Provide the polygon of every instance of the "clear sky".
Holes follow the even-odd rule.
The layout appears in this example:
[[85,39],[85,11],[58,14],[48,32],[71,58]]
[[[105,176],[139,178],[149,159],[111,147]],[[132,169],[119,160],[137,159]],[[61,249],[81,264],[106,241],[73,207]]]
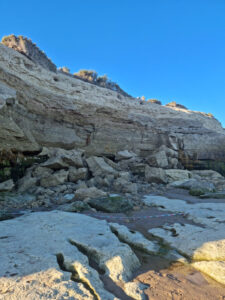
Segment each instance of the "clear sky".
[[100,75],[107,74],[109,78],[118,83],[125,91],[134,96],[142,96],[159,99],[165,104],[171,101],[175,101],[184,105],[193,110],[213,113],[225,126],[225,0],[82,0],[13,0],[0,0],[0,36],[11,34],[22,35],[29,37],[47,54],[58,67],[63,66],[69,67],[72,73],[82,69],[95,69]]

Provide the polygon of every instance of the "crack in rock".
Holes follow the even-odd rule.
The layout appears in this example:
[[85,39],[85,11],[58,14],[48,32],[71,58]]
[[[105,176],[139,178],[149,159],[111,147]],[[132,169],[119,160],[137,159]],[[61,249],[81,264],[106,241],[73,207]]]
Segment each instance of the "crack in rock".
[[118,223],[109,223],[112,232],[118,237],[120,241],[128,244],[138,250],[141,250],[149,254],[157,254],[159,251],[159,246],[155,243],[145,238],[141,233],[134,231],[130,231],[126,226],[117,224]]
[[[83,265],[78,262],[66,262],[62,253],[59,253],[55,256],[57,257],[57,261],[61,270],[71,272],[71,280],[76,281],[74,282],[82,283],[87,290],[93,295],[93,299],[96,300],[101,300],[101,298],[93,286],[90,281],[87,277],[87,271],[88,271]],[[86,276],[84,275],[86,272]]]

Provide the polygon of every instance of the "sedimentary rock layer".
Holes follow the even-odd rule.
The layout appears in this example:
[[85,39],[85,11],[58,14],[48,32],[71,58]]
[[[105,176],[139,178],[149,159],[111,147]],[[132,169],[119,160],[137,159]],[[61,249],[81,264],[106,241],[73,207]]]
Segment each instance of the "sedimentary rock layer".
[[153,103],[148,103],[141,105],[137,99],[127,98],[111,90],[99,87],[65,75],[48,71],[16,51],[0,44],[0,151],[4,150],[25,153],[37,153],[43,146],[52,147],[58,147],[66,149],[80,148],[84,149],[87,155],[104,155],[113,158],[117,152],[123,150],[129,150],[144,158],[150,155],[163,144],[179,153],[179,158],[185,167],[192,167],[201,163],[206,165],[216,163],[215,168],[223,168],[225,160],[225,132],[220,123],[214,118],[203,113],[190,111],[185,109],[161,106]]

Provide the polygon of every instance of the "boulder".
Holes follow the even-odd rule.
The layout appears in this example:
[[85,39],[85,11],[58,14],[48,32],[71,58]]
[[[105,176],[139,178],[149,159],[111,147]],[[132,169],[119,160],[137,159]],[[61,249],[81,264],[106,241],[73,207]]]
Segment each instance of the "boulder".
[[[26,208],[30,208],[34,207],[37,203],[36,198],[36,196],[32,194],[24,193],[23,194],[14,192],[2,192],[4,193],[0,193],[0,203],[3,214],[8,214],[7,210],[13,209],[18,209],[26,207]],[[17,213],[16,215],[13,216],[17,216]]]
[[59,170],[61,171],[58,171],[49,176],[45,177],[43,177],[40,181],[40,185],[43,187],[53,187],[62,184],[67,181],[69,172],[64,170]]
[[131,180],[131,174],[128,172],[120,172],[118,175],[118,177],[126,180],[129,181]]
[[162,145],[150,155],[146,157],[146,161],[149,165],[153,167],[164,168],[177,168],[178,164],[178,152],[165,146],[166,145]]
[[71,182],[77,182],[79,180],[85,180],[87,176],[87,172],[88,172],[87,168],[81,168],[77,169],[74,167],[70,167],[69,170],[69,175],[68,180]]
[[118,195],[115,196],[110,196],[101,198],[97,198],[89,200],[88,203],[90,206],[96,209],[101,211],[113,213],[117,212],[123,212],[131,210],[133,207],[132,202]]
[[89,188],[80,188],[76,190],[75,195],[75,200],[82,200],[86,199],[101,198],[107,196],[107,193],[103,191],[98,189],[95,187],[91,187]]
[[147,163],[152,167],[163,168],[167,168],[169,165],[168,158],[166,152],[162,150],[162,151],[157,152],[151,155],[146,158]]
[[59,149],[57,152],[57,156],[60,156],[63,160],[68,166],[72,166],[78,168],[82,168],[83,166],[83,162],[82,157],[83,151],[81,150],[69,150]]
[[152,183],[167,183],[168,181],[165,170],[161,169],[163,168],[158,168],[150,167],[147,165],[146,164],[145,171],[145,178],[147,182]]
[[70,166],[81,168],[83,167],[83,163],[82,156],[83,151],[77,150],[66,150],[58,148],[54,149],[55,148],[51,149],[45,150],[46,154],[47,155],[51,157],[45,162],[41,164],[43,165],[41,166],[50,168],[54,170],[58,170],[60,169],[67,168]]
[[167,169],[169,170],[165,170],[166,175],[169,183],[171,182],[183,180],[188,180],[192,177],[192,173],[190,171],[177,169]]
[[171,168],[174,169],[180,168],[178,167],[182,165],[180,164],[179,163],[179,162],[177,158],[169,157],[168,158],[169,167]]
[[40,166],[38,166],[33,170],[32,175],[33,177],[42,178],[42,177],[46,177],[52,174],[53,172],[53,170],[49,168]]
[[15,186],[15,185],[12,179],[5,181],[1,183],[0,184],[0,192],[11,191],[12,191]]
[[143,177],[145,176],[145,172],[146,164],[144,163],[136,162],[132,162],[129,167],[130,170],[132,174],[137,175]]
[[175,181],[171,183],[170,182],[170,186],[178,188],[181,188],[189,190],[195,190],[202,191],[202,193],[209,192],[211,192],[215,190],[215,187],[213,183],[205,181],[200,181],[193,179],[185,180]]
[[53,157],[49,158],[46,162],[42,163],[42,165],[40,166],[44,167],[49,168],[53,170],[57,170],[64,169],[68,167],[68,164],[63,161],[62,157],[56,156],[58,157]]
[[194,178],[195,175],[199,176],[203,179],[209,180],[210,182],[210,180],[225,179],[221,174],[215,171],[211,170],[195,170],[191,171],[191,172]]
[[34,177],[32,177],[30,172],[29,172],[17,182],[18,190],[18,192],[23,193],[31,188],[35,187],[38,183],[38,178]]
[[90,157],[86,160],[89,168],[93,175],[94,176],[105,176],[110,174],[114,174],[113,175],[117,173],[117,171],[105,162],[104,158],[100,157],[92,156],[94,157]]
[[69,204],[66,204],[58,208],[58,209],[69,212],[80,212],[85,210],[89,210],[90,208],[90,206],[86,203],[82,201],[76,201]]
[[117,153],[115,157],[116,161],[126,160],[132,158],[136,156],[136,154],[132,152],[127,150],[125,150],[117,152]]
[[119,164],[114,162],[114,161],[106,157],[104,157],[105,162],[110,166],[117,171],[119,171],[120,173],[121,169],[121,168]]
[[116,179],[113,184],[113,187],[116,192],[122,193],[126,193],[137,194],[137,184],[129,181],[126,178],[120,177]]

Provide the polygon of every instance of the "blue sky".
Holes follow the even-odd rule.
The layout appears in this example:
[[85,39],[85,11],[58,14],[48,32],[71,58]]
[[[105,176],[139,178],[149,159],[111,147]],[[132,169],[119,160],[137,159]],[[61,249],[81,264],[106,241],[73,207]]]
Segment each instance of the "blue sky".
[[58,66],[68,66],[72,73],[84,68],[96,70],[100,75],[107,74],[110,79],[119,83],[122,88],[133,96],[142,96],[159,99],[165,104],[171,101],[175,101],[184,105],[193,110],[213,113],[225,126],[225,0],[107,0],[57,0],[21,1],[0,0],[0,37],[11,33],[24,35],[32,39],[52,60]]

